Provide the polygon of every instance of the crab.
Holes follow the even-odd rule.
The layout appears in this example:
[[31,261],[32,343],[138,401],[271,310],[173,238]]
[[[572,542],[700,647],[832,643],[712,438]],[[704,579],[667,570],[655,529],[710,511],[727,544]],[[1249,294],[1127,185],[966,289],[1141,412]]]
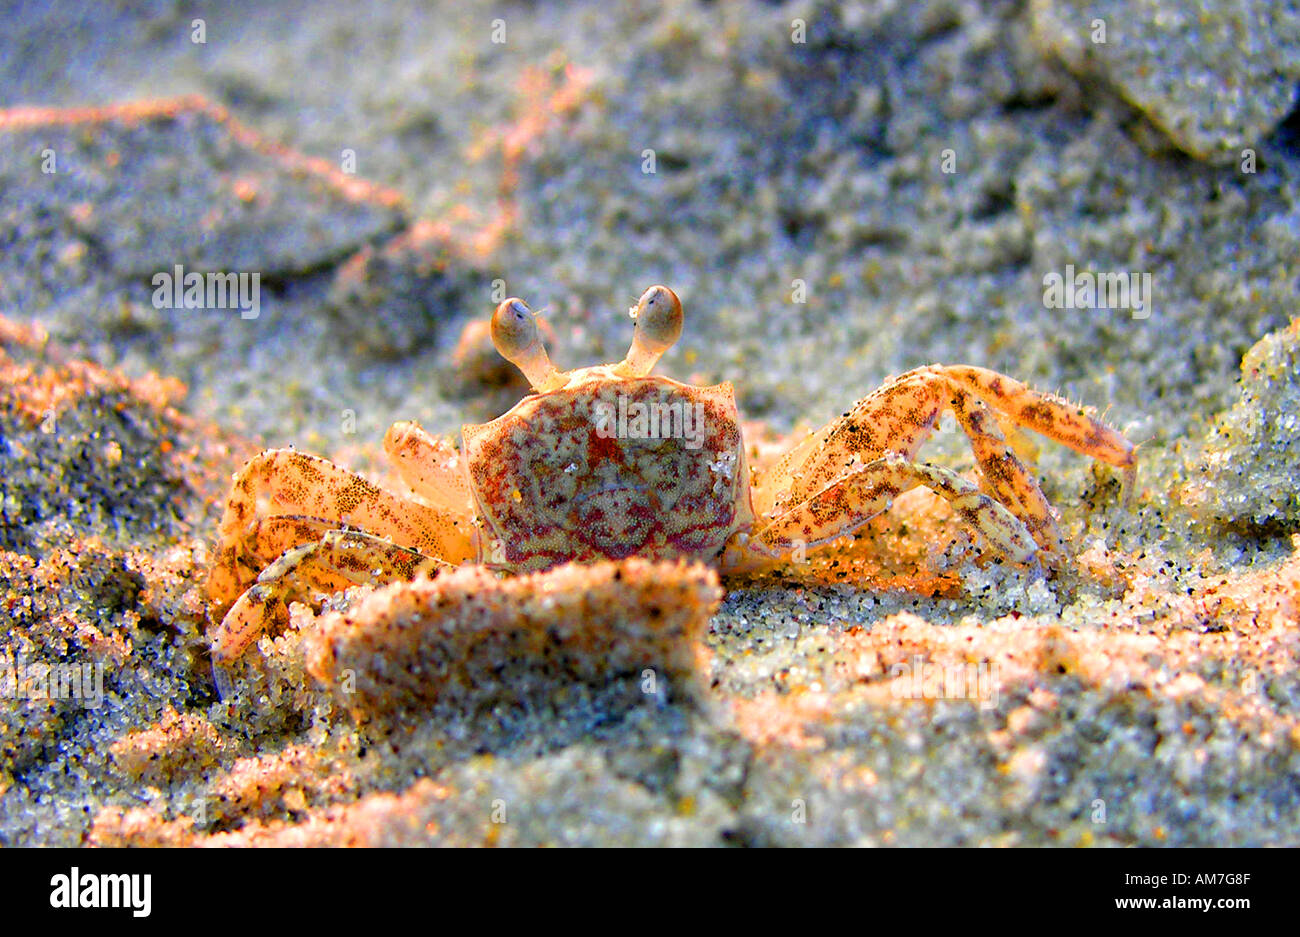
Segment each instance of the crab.
[[[262,634],[284,628],[289,604],[365,583],[407,580],[473,561],[506,573],[544,570],[566,562],[624,558],[695,559],[714,566],[722,575],[767,569],[852,533],[913,487],[924,486],[941,496],[994,549],[1016,563],[1061,564],[1067,553],[1047,498],[999,429],[1025,427],[1125,472],[1125,490],[1132,492],[1136,465],[1134,445],[1083,408],[982,367],[935,365],[917,368],[891,380],[798,444],[761,476],[751,479],[733,385],[695,386],[650,373],[681,333],[684,311],[674,291],[659,285],[646,289],[630,312],[635,324],[630,351],[617,363],[560,371],[549,360],[532,310],[518,297],[500,303],[490,323],[496,350],[522,372],[534,391],[491,423],[463,425],[461,449],[410,421],[394,423],[384,438],[385,453],[413,495],[398,496],[323,458],[290,449],[263,450],[236,474],[220,526],[216,559],[208,582],[212,620],[210,646],[219,689],[230,685],[230,668]],[[916,457],[944,411],[951,411],[972,445],[979,472],[978,483]]]

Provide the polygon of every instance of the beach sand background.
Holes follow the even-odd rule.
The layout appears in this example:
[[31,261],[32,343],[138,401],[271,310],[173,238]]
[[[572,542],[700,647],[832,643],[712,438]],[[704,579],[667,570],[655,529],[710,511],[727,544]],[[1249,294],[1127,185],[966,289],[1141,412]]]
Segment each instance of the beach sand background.
[[[1300,821],[1297,329],[1300,23],[1286,4],[940,2],[555,4],[223,4],[195,14],[170,4],[13,4],[0,26],[0,520],[0,602],[13,659],[102,665],[103,700],[0,698],[0,844],[268,843],[914,845],[1296,845]],[[650,283],[670,284],[686,306],[686,331],[658,372],[697,382],[733,381],[755,445],[768,453],[829,420],[894,374],[934,362],[986,365],[1096,408],[1141,447],[1135,507],[1124,510],[1117,473],[1040,439],[1035,466],[1078,558],[1056,576],[991,560],[924,490],[909,495],[851,542],[784,573],[717,584],[700,570],[576,573],[519,591],[475,620],[499,636],[516,621],[573,628],[562,666],[540,666],[500,644],[450,672],[464,692],[398,691],[379,679],[361,704],[340,693],[321,638],[359,620],[401,667],[428,661],[429,645],[399,636],[433,594],[405,587],[340,595],[262,648],[237,697],[217,700],[205,657],[202,584],[229,475],[258,447],[296,445],[383,480],[382,434],[398,418],[444,433],[499,413],[520,390],[480,342],[455,353],[467,326],[487,320],[499,288],[545,310],[560,367],[621,359],[631,334],[626,310]],[[175,268],[260,274],[259,311],[155,308],[152,277]],[[1047,308],[1043,277],[1067,269],[1151,274],[1148,310]],[[641,666],[613,655],[578,620],[626,630],[666,685],[645,694]],[[934,667],[986,675],[978,691],[951,700],[911,678]],[[947,419],[925,457],[969,471],[970,448]],[[349,631],[335,645],[382,672],[375,650]],[[672,609],[672,629],[643,631],[654,607]],[[587,601],[536,608],[547,587]]]

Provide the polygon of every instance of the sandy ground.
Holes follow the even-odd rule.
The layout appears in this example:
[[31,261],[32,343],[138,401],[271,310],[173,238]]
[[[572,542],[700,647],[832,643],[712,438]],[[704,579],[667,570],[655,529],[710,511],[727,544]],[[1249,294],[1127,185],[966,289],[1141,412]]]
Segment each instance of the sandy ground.
[[[0,598],[8,619],[3,661],[101,666],[103,699],[33,699],[40,674],[0,701],[0,844],[152,843],[1296,845],[1300,814],[1297,330],[1300,144],[1292,111],[1300,68],[1300,30],[1286,6],[1043,3],[550,5],[394,4],[360,15],[352,6],[225,4],[198,26],[171,6],[15,5],[0,27],[0,468]],[[500,288],[544,309],[561,367],[620,359],[630,336],[626,309],[651,282],[672,285],[686,305],[686,331],[658,371],[699,383],[731,380],[761,456],[830,419],[891,376],[930,362],[982,364],[1094,407],[1141,447],[1134,509],[1123,507],[1117,473],[1035,438],[1036,468],[1076,557],[1056,574],[996,561],[924,490],[906,496],[849,542],[772,576],[718,582],[699,569],[569,572],[498,593],[478,580],[360,590],[296,612],[291,630],[259,646],[234,698],[217,700],[206,655],[204,582],[228,477],[257,447],[294,445],[386,480],[379,443],[389,422],[410,418],[441,434],[501,412],[520,389],[480,346],[455,354],[465,327],[487,318]],[[157,308],[152,277],[176,267],[260,275],[256,318],[234,309]],[[1050,308],[1044,277],[1081,270],[1151,274],[1147,308]],[[448,659],[427,610],[455,592],[461,623],[490,637]],[[926,447],[927,458],[966,473],[971,449],[950,424]],[[559,629],[555,654],[514,639],[512,629]],[[340,689],[350,661],[363,678],[360,695]],[[610,653],[613,632],[636,654]]]

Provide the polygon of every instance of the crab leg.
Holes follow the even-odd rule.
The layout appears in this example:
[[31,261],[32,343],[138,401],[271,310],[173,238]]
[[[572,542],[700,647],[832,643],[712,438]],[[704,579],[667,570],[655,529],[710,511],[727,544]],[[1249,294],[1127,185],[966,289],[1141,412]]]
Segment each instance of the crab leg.
[[405,500],[322,458],[289,449],[266,450],[248,462],[238,474],[219,529],[223,540],[237,534],[253,518],[259,498],[268,498],[283,514],[297,514],[332,519],[390,537],[396,542],[456,563],[470,557],[468,519],[455,513]]
[[1010,510],[1026,526],[1036,542],[1050,555],[1060,555],[1064,548],[1050,505],[1030,471],[1016,455],[1001,434],[984,403],[972,395],[962,392],[954,397],[952,409],[959,423],[969,438],[980,470],[982,487]]
[[847,472],[810,497],[794,505],[757,532],[749,544],[759,554],[782,555],[802,546],[817,546],[846,535],[889,508],[896,496],[919,485],[926,486],[950,502],[955,510],[1000,551],[1018,563],[1029,560],[1038,549],[1026,525],[995,500],[979,490],[978,486],[946,469],[912,461],[892,453]]
[[340,582],[358,584],[412,579],[420,573],[433,574],[452,565],[361,531],[347,530],[329,530],[319,540],[290,548],[264,570],[253,585],[241,594],[210,635],[214,674],[222,697],[227,696],[230,684],[229,668],[263,633],[280,631],[288,620],[288,604],[292,601],[308,601],[313,594],[337,592]]
[[931,432],[942,408],[941,397],[934,392],[933,382],[917,372],[911,372],[873,392],[841,416],[808,437],[783,458],[763,477],[755,494],[755,506],[759,513],[776,516],[817,493],[848,470],[854,462],[865,463],[891,452],[911,460]]
[[[226,541],[220,547],[208,579],[208,594],[211,601],[211,617],[215,621],[224,616],[232,604],[257,578],[264,569],[286,551],[296,546],[318,540],[328,532],[339,528],[339,522],[298,515],[276,515],[254,521],[236,537]],[[330,591],[335,591],[346,586],[347,582],[342,582]]]
[[326,460],[290,449],[266,450],[249,461],[237,475],[220,524],[216,563],[209,581],[209,595],[216,601],[229,601],[243,585],[237,571],[259,514],[258,501],[270,502],[273,515],[298,515],[325,520],[333,527],[356,526],[426,554],[437,556],[453,564],[471,557],[470,526],[468,516],[443,508],[428,506],[399,497]]
[[988,369],[971,366],[941,366],[935,365],[918,371],[941,374],[950,381],[967,389],[1018,424],[1063,444],[1080,453],[1126,470],[1126,480],[1136,471],[1135,447],[1117,431],[1092,418],[1084,408],[1052,395],[1034,391],[1023,383]]
[[803,441],[768,473],[754,497],[759,514],[775,519],[814,498],[826,498],[844,474],[890,453],[912,461],[944,410],[951,410],[971,440],[985,489],[1004,505],[1052,560],[1063,548],[1051,509],[1035,478],[1006,442],[987,408],[992,405],[1009,424],[1026,426],[1083,453],[1126,469],[1126,483],[1131,487],[1135,465],[1133,446],[1115,431],[1092,419],[1085,411],[1058,398],[1035,392],[1010,378],[982,368],[934,366],[913,370],[869,395],[842,416]]

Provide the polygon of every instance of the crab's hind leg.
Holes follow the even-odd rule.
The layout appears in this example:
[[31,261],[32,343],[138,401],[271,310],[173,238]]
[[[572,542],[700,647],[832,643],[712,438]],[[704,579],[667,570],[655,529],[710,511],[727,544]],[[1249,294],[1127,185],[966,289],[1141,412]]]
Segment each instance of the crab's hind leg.
[[844,473],[810,497],[794,505],[757,531],[750,541],[750,548],[760,555],[777,556],[804,547],[820,545],[846,535],[889,508],[896,496],[917,486],[925,486],[947,500],[956,512],[988,540],[993,547],[1018,563],[1032,558],[1038,548],[1027,526],[997,501],[982,492],[977,485],[944,468],[912,461],[892,453]]
[[289,548],[263,571],[254,584],[243,592],[209,635],[215,682],[223,698],[229,696],[232,684],[230,670],[234,662],[265,633],[277,633],[288,623],[288,604],[293,601],[309,601],[313,594],[327,594],[339,590],[340,582],[356,584],[409,580],[421,573],[434,574],[451,565],[444,561],[395,544],[360,530],[329,530],[319,540]]

